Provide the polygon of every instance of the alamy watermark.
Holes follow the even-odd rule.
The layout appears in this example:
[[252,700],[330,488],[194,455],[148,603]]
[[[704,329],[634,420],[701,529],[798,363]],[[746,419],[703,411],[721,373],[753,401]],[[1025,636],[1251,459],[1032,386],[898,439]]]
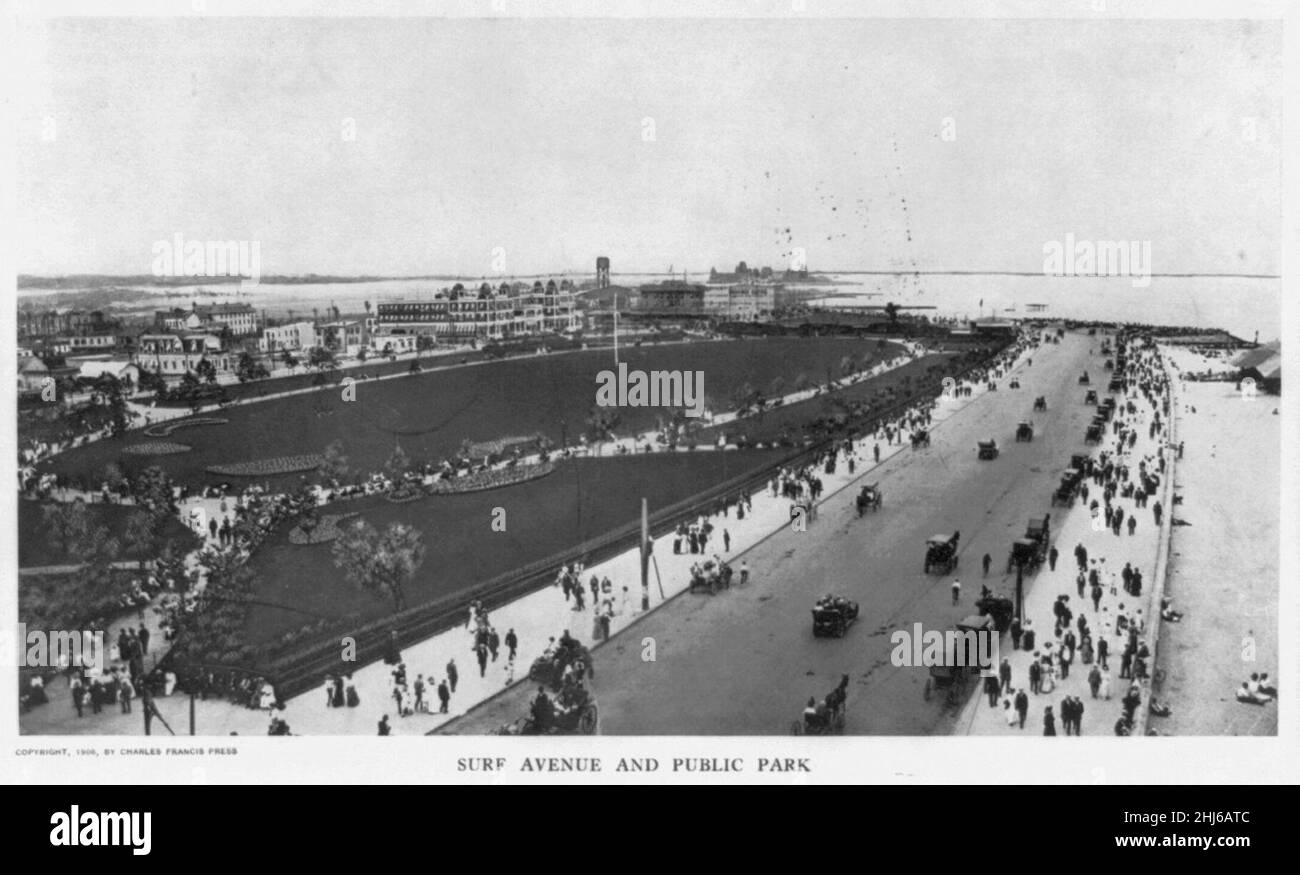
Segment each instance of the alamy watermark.
[[596,404],[601,407],[684,407],[687,417],[702,417],[705,411],[704,371],[657,371],[629,370],[626,363],[619,363],[617,373],[606,369],[597,374]]
[[19,623],[17,637],[7,630],[0,630],[0,661],[8,666],[62,669],[72,666],[83,666],[97,674],[106,668],[106,652],[103,631],[77,630],[28,630],[26,623]]
[[999,634],[996,628],[979,629],[967,628],[950,629],[943,631],[933,629],[925,630],[920,622],[913,624],[912,631],[901,629],[891,633],[891,663],[898,667],[932,667],[937,666],[979,668],[983,677],[996,676],[1000,659]]
[[172,240],[158,240],[153,245],[152,273],[159,277],[206,277],[235,276],[244,278],[241,287],[256,287],[260,282],[260,241],[213,241],[185,240],[181,233],[176,233]]
[[1043,273],[1049,276],[1131,276],[1134,289],[1148,287],[1151,279],[1151,241],[1100,241],[1076,240],[1073,233],[1066,233],[1064,241],[1048,241],[1043,244]]

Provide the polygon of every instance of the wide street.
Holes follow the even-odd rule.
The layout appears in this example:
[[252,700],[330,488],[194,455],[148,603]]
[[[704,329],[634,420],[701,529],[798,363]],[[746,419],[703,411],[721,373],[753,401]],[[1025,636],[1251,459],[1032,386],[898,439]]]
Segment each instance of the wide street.
[[[1060,345],[1043,346],[1017,371],[1022,388],[1010,390],[1006,381],[935,429],[931,448],[900,453],[862,480],[879,480],[885,496],[883,510],[859,519],[853,506],[856,485],[829,497],[805,532],[784,528],[743,556],[751,569],[751,584],[716,596],[682,595],[596,650],[594,691],[599,705],[601,734],[787,734],[809,696],[825,696],[844,674],[850,674],[846,733],[930,735],[948,732],[955,713],[937,697],[927,702],[922,695],[928,669],[892,666],[890,633],[918,624],[941,631],[973,612],[982,582],[1001,594],[1013,595],[1015,577],[1004,575],[1010,542],[1022,534],[1028,518],[1051,513],[1050,495],[1071,453],[1084,451],[1083,432],[1095,408],[1083,405],[1078,376],[1086,367],[1102,395],[1106,389],[1101,357],[1089,355],[1095,339],[1068,333]],[[534,689],[523,684],[481,706],[445,731],[483,734],[525,712]],[[815,598],[830,591],[860,602],[862,615],[843,639],[813,638],[810,611]],[[927,536],[961,531],[960,563],[953,575],[925,574],[922,567]],[[976,442],[995,438],[1003,451],[995,461],[977,460]],[[1036,433],[1032,443],[1016,443],[1013,430],[1021,419],[1033,419]],[[987,551],[994,559],[989,579],[984,581],[979,562]],[[1048,412],[1031,413],[1035,396],[1046,395]],[[951,602],[954,576],[963,582],[959,605]],[[1067,562],[1072,545],[1059,547]]]

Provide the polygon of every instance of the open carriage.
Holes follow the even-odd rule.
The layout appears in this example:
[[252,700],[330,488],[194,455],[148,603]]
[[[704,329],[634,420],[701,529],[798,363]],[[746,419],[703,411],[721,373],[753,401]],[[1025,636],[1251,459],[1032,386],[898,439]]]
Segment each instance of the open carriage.
[[1031,422],[1027,421],[1022,421],[1018,424],[1015,436],[1016,442],[1032,442],[1034,435],[1034,428]]
[[838,596],[828,595],[818,599],[812,610],[814,637],[843,637],[859,615],[859,603]]
[[874,511],[880,510],[883,498],[878,482],[862,486],[856,499],[857,516],[861,517],[868,509]]
[[977,451],[978,458],[982,460],[989,460],[996,459],[999,453],[999,449],[995,440],[990,439],[988,440],[982,440],[978,442]]
[[944,574],[950,573],[958,562],[958,552],[959,533],[948,534],[937,534],[932,536],[927,540],[924,567],[924,573],[935,571]]

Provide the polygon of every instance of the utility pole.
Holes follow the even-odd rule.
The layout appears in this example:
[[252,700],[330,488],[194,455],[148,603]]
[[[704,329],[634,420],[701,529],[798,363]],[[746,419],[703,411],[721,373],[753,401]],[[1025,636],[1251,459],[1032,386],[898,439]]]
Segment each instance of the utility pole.
[[643,612],[649,612],[649,606],[648,574],[651,545],[648,526],[648,504],[647,499],[642,497],[641,530],[641,552],[640,561],[642,595],[641,608]]

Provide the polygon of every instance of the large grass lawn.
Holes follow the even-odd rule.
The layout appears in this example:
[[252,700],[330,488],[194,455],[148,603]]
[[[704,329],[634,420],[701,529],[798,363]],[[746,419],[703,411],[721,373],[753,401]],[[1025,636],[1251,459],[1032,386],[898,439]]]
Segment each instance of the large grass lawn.
[[[412,459],[436,461],[454,455],[463,440],[483,441],[504,436],[541,433],[557,441],[577,439],[594,404],[597,372],[613,367],[613,351],[606,349],[508,360],[356,385],[356,401],[344,401],[338,387],[284,399],[236,406],[216,414],[230,422],[178,430],[165,440],[191,445],[192,452],[162,456],[123,455],[123,446],[157,440],[134,431],[124,442],[103,441],[60,455],[41,468],[95,482],[109,462],[118,462],[126,472],[156,464],[181,483],[216,483],[233,479],[205,473],[207,466],[316,452],[340,439],[354,471],[377,471],[398,443]],[[705,392],[719,410],[727,410],[734,390],[744,384],[769,392],[778,376],[790,392],[801,374],[816,382],[838,374],[844,356],[877,360],[899,353],[897,345],[879,346],[877,339],[769,338],[624,348],[619,357],[631,369],[704,371]],[[653,429],[664,411],[654,408],[622,408],[618,435]],[[268,483],[282,487],[299,479],[295,473]]]
[[[377,497],[337,503],[323,510],[328,513],[360,512],[362,518],[379,528],[400,520],[421,530],[428,555],[407,593],[411,607],[455,592],[638,520],[641,497],[647,498],[652,512],[729,479],[776,462],[791,451],[703,451],[575,460],[562,463],[553,474],[512,487],[467,494],[430,497],[398,505]],[[362,623],[392,612],[392,603],[352,586],[334,566],[330,544],[294,545],[288,541],[289,525],[284,526],[254,554],[249,566],[258,576],[255,598],[263,602],[288,605],[327,618],[350,618]],[[313,621],[309,614],[255,604],[248,616],[245,641],[256,645]],[[491,524],[496,506],[506,510],[506,532],[492,532]]]

